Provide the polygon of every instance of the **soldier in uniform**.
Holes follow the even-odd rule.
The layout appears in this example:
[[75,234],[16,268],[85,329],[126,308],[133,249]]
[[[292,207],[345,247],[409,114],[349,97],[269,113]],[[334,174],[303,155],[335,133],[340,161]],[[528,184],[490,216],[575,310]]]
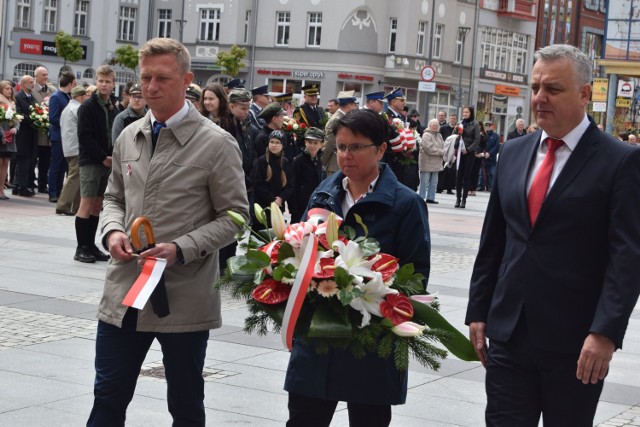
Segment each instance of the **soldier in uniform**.
[[342,117],[350,111],[357,109],[358,107],[357,101],[353,91],[343,91],[338,94],[337,99],[339,107],[337,111],[330,118],[325,128],[325,133],[324,142],[325,140],[324,150],[322,156],[322,163],[327,175],[328,176],[338,171],[339,167],[337,161],[337,156],[335,140],[335,135],[333,132],[333,128]]
[[380,113],[383,111],[384,107],[383,99],[385,94],[384,91],[378,91],[376,92],[372,92],[365,94],[365,104],[363,108],[371,110],[375,112]]
[[388,107],[386,111],[387,115],[390,120],[397,118],[405,122],[405,117],[402,113],[405,106],[405,97],[401,89],[396,87],[385,96],[388,103]]
[[249,119],[259,130],[267,123],[258,117],[261,111],[271,102],[271,98],[268,91],[268,84],[263,86],[256,87],[251,90],[252,102],[250,106],[250,112]]
[[274,96],[274,101],[279,103],[285,112],[285,115],[289,117],[293,117],[293,111],[294,111],[292,102],[293,98],[292,91],[288,93],[284,93],[276,96]]
[[304,103],[294,110],[293,117],[299,122],[304,122],[308,127],[315,127],[323,129],[328,119],[323,108],[318,105],[319,91],[316,83],[301,87],[304,95]]

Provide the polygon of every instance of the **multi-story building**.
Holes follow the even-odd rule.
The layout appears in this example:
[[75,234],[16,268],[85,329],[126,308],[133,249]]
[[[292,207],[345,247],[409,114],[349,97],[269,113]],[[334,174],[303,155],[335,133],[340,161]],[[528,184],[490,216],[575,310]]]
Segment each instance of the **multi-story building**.
[[[267,84],[272,93],[293,92],[299,96],[301,86],[311,83],[319,84],[323,102],[345,90],[354,90],[360,100],[367,92],[402,87],[406,95],[408,107],[420,110],[426,120],[441,109],[450,113],[473,99],[471,77],[472,59],[477,42],[475,0],[406,0],[399,2],[376,0],[225,0],[202,1],[192,0],[37,0],[8,0],[3,19],[4,32],[0,70],[3,78],[16,80],[40,65],[48,67],[53,82],[62,68],[69,69],[81,80],[93,80],[96,66],[113,61],[115,49],[128,43],[138,49],[147,39],[157,36],[171,37],[183,42],[192,54],[195,82],[203,86],[214,81],[224,82],[232,78],[216,65],[217,54],[236,44],[247,48],[248,54],[239,76],[246,79],[249,87]],[[60,29],[80,39],[86,54],[79,62],[66,64],[55,52],[54,37]],[[117,66],[117,83],[121,85],[135,77],[131,71]],[[421,70],[430,64],[435,72],[428,85],[420,84]],[[466,37],[462,37],[459,28],[469,28]]]
[[472,46],[474,53],[474,79],[473,104],[477,106],[477,116],[479,120],[492,120],[496,127],[496,132],[504,136],[514,125],[516,119],[523,118],[528,122],[530,114],[529,102],[530,98],[529,81],[529,74],[533,60],[536,29],[536,2],[532,0],[480,0],[477,12],[477,36]]

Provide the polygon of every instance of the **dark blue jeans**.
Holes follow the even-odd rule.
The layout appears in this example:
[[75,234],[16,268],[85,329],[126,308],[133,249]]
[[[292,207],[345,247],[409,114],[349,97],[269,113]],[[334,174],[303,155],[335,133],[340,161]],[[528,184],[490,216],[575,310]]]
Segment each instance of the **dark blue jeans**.
[[204,395],[204,381],[202,375],[209,331],[202,331],[186,333],[152,333],[136,331],[136,322],[137,310],[129,309],[125,317],[122,329],[99,320],[97,332],[95,368],[94,404],[86,426],[125,426],[126,408],[133,397],[138,376],[145,357],[154,339],[157,339],[161,346],[167,384],[168,407],[173,419],[173,426],[205,426]]
[[49,195],[52,197],[59,197],[60,193],[61,193],[64,180],[64,177],[67,167],[66,161],[63,152],[61,141],[51,141],[51,162],[49,166],[48,178],[49,190]]

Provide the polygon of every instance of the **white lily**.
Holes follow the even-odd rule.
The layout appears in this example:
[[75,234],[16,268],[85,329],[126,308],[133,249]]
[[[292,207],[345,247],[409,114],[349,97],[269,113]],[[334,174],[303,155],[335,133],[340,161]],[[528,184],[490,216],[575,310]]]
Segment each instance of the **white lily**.
[[278,240],[284,240],[285,234],[286,224],[282,212],[279,207],[275,202],[272,202],[270,206],[270,213],[271,223],[275,235]]
[[359,279],[358,282],[361,282],[361,277],[370,278],[374,277],[375,272],[371,269],[373,265],[377,259],[367,260],[364,255],[359,245],[353,241],[348,241],[346,244],[340,240],[336,240],[333,244],[333,248],[338,251],[340,255],[336,257],[334,266],[343,268],[348,273],[355,276]]
[[410,297],[413,301],[414,300],[423,304],[429,305],[435,301],[439,292],[435,293],[426,295],[413,295]]
[[332,246],[335,241],[339,238],[338,230],[339,226],[339,221],[334,212],[331,212],[328,219],[326,230],[327,241],[330,247]]
[[422,335],[424,330],[427,329],[427,326],[417,324],[413,322],[404,322],[400,324],[391,328],[392,332],[399,336],[404,337],[413,337]]
[[355,286],[359,289],[364,292],[363,296],[355,298],[348,304],[354,309],[360,311],[363,317],[360,328],[367,326],[370,322],[371,314],[381,317],[380,304],[388,294],[397,294],[398,291],[390,288],[385,285],[382,279],[382,275],[379,273],[375,273],[370,281],[361,285]]

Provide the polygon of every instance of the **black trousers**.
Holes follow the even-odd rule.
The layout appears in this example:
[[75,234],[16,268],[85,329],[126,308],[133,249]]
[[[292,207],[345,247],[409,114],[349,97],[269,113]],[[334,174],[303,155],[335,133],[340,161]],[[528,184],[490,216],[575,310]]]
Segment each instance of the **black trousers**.
[[533,347],[530,341],[523,314],[509,342],[490,341],[486,374],[486,390],[487,396],[486,425],[500,427],[537,427],[541,413],[545,427],[591,427],[600,395],[603,387],[603,381],[593,384],[584,385],[576,377],[578,354],[569,355],[543,350]]
[[[325,427],[329,426],[335,411],[338,401],[334,401],[315,398],[293,393],[289,393],[289,399],[288,403],[289,413],[289,419],[286,424],[287,427]],[[350,427],[388,427],[391,421],[391,405],[375,405],[359,404],[347,402]]]

